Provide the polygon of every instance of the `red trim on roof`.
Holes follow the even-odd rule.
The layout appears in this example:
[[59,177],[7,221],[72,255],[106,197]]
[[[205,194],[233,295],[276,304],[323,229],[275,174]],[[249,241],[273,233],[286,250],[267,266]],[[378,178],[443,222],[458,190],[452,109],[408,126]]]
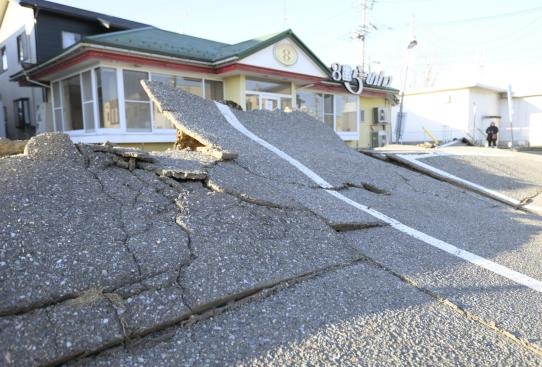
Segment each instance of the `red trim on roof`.
[[31,75],[34,79],[44,80],[46,76],[63,70],[88,60],[95,59],[107,61],[113,61],[131,63],[137,65],[141,65],[167,68],[175,70],[195,72],[206,73],[216,73],[215,69],[209,66],[190,65],[186,63],[169,60],[159,59],[152,59],[147,57],[125,54],[121,54],[107,51],[97,50],[85,50],[81,53],[77,54],[73,56],[37,71]]

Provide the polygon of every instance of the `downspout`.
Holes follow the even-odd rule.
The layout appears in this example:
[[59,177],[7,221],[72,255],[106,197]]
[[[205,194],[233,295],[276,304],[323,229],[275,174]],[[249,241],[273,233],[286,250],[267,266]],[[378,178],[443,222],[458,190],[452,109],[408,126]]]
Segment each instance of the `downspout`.
[[41,87],[49,89],[50,87],[50,85],[45,84],[35,80],[31,79],[30,78],[26,73],[24,70],[23,72],[25,76],[25,80],[29,83],[34,84]]
[[[46,90],[51,88],[51,86],[32,79],[30,77],[27,73],[23,68],[23,73],[25,77],[25,80],[29,83],[46,89]],[[35,125],[36,133],[37,133],[40,127],[41,121],[40,124],[37,120],[37,115],[34,116],[35,121]],[[32,96],[34,105],[34,109],[36,105],[35,106],[36,100],[34,94],[34,88],[32,91]],[[56,125],[53,121],[53,129],[57,130],[56,129]],[[44,93],[46,93],[45,97],[47,101],[49,97],[48,95],[47,97],[47,92]]]

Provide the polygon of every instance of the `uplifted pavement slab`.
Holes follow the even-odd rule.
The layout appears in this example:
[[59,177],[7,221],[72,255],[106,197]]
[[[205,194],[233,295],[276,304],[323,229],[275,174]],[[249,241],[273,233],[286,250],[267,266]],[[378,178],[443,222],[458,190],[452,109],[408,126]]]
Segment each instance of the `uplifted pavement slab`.
[[[183,164],[175,155],[157,154],[129,163],[142,155],[81,145],[75,147],[65,134],[44,134],[31,139],[26,154],[0,159],[1,203],[6,210],[1,214],[0,291],[0,355],[8,365],[42,365],[59,363],[152,333],[265,289],[312,274],[323,268],[353,262],[362,256],[358,251],[343,243],[337,233],[320,218],[304,208],[288,208],[249,200],[226,192],[214,191],[207,178],[207,170],[218,167],[217,162],[193,157]],[[160,164],[183,171],[191,163],[206,173],[200,179],[163,174]]]
[[213,190],[226,192],[238,197],[243,200],[264,205],[285,208],[307,209],[321,218],[330,226],[338,231],[354,227],[362,228],[377,225],[383,225],[377,219],[342,202],[323,192],[321,188],[302,185],[281,181],[280,177],[269,178],[258,175],[234,162],[224,162],[209,170],[209,178],[207,183]]
[[200,181],[208,178],[208,169],[217,163],[218,159],[197,151],[185,150],[169,150],[164,152],[152,152],[153,163],[139,163],[137,167],[153,172],[162,177],[169,177],[182,180],[193,180]]
[[416,290],[389,272],[372,264],[361,261],[355,264],[333,269],[247,303],[233,306],[220,313],[192,324],[168,330],[142,342],[115,349],[78,361],[77,366],[147,366],[179,366],[278,366],[327,365],[331,366],[396,365],[539,365],[542,361],[541,357],[527,351],[518,343],[508,342],[499,334],[425,293]]
[[[309,209],[337,228],[355,226],[371,226],[379,222],[375,218],[336,202],[326,193],[322,191],[318,184],[280,157],[269,152],[265,147],[248,138],[229,124],[214,102],[197,97],[158,82],[144,81],[143,85],[150,97],[183,132],[200,141],[202,145],[218,150],[238,152],[236,159],[231,162],[241,167],[235,171],[242,175],[235,175],[218,167],[210,170],[209,182],[227,192],[280,206],[288,205],[295,207],[301,206]],[[252,113],[235,110],[231,111],[242,121],[251,122],[250,128],[259,127],[254,131],[265,139],[307,164],[311,168],[325,169],[323,178],[330,181],[331,186],[340,189],[347,189],[350,184],[377,188],[380,183],[373,180],[371,172],[376,170],[383,163],[360,155],[346,147],[329,128],[305,114],[298,113],[288,114],[279,111]],[[382,182],[395,181],[397,185],[403,180],[395,174],[392,178],[382,175]],[[334,202],[337,210],[325,210],[328,202]],[[300,188],[306,192],[311,192],[310,198],[298,192]],[[327,152],[321,148],[329,143],[324,149],[333,149]],[[244,184],[251,181],[261,184]],[[269,184],[276,187],[267,190]],[[310,139],[303,143],[306,135]],[[330,163],[332,168],[327,168]]]

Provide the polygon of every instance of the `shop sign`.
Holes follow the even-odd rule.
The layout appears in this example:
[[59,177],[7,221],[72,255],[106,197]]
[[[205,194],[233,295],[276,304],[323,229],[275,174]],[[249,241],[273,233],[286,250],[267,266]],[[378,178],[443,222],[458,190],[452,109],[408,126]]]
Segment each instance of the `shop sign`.
[[335,81],[342,82],[348,91],[353,94],[361,94],[363,89],[363,85],[379,87],[389,87],[393,77],[385,76],[381,71],[380,73],[372,72],[368,74],[364,74],[359,66],[354,68],[348,65],[342,65],[338,63],[333,63],[331,66],[331,78]]
[[297,62],[298,58],[297,52],[294,46],[288,43],[280,43],[275,46],[273,51],[275,59],[284,65],[289,66],[293,65]]

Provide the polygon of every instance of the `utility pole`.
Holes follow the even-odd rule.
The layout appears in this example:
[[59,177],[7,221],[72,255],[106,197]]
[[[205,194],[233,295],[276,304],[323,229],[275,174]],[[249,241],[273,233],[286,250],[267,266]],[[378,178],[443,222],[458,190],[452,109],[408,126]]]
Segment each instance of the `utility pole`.
[[509,117],[509,124],[510,128],[511,140],[508,147],[513,148],[514,146],[513,122],[512,124],[513,117],[513,106],[512,93],[512,89],[511,84],[509,84],[507,90],[508,111]]
[[361,41],[361,72],[365,74],[365,45],[367,26],[366,27],[367,7],[367,0],[362,0],[361,19],[361,28],[359,37]]
[[366,46],[365,42],[366,42],[368,32],[368,28],[370,27],[376,30],[376,26],[371,24],[367,26],[367,21],[368,11],[372,10],[375,0],[360,0],[361,12],[361,24],[358,31],[354,32],[352,38],[360,39],[361,43],[361,62],[360,66],[361,70],[365,73],[365,58],[366,51],[365,53]]
[[396,143],[402,143],[402,134],[404,127],[403,128],[404,122],[404,114],[403,109],[405,90],[407,86],[407,82],[409,61],[409,54],[413,48],[417,46],[418,42],[414,39],[407,45],[407,55],[406,59],[404,76],[403,81],[403,85],[400,96],[400,103],[399,112],[397,120],[396,131]]

